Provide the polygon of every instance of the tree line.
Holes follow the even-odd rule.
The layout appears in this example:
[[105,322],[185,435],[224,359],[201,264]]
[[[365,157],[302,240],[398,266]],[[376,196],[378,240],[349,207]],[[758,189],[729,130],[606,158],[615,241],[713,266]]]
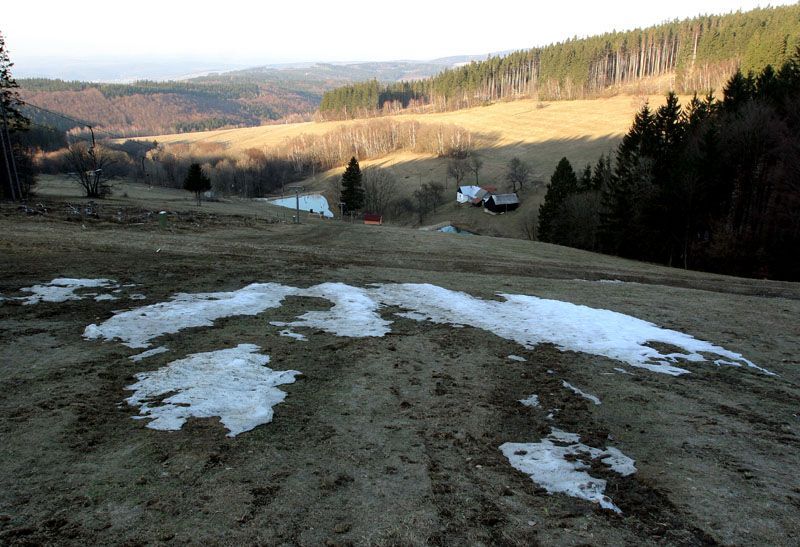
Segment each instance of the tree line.
[[777,71],[769,65],[757,74],[737,71],[726,84],[721,102],[709,94],[701,99],[696,96],[683,108],[674,93],[668,94],[666,103],[653,112],[647,104],[639,111],[613,157],[603,155],[596,164],[575,173],[566,157],[561,161],[553,175],[538,217],[538,237],[545,241],[681,267],[748,276],[800,281],[800,63],[800,50]]
[[[800,4],[711,16],[703,16],[625,32],[613,32],[587,38],[574,38],[563,42],[501,56],[447,70],[432,78],[381,85],[375,80],[341,87],[324,93],[320,105],[320,115],[328,119],[357,117],[395,112],[400,109],[454,110],[500,100],[519,98],[536,98],[547,100],[586,98],[605,93],[610,89],[636,88],[665,75],[671,76],[670,88],[682,93],[707,90],[722,85],[737,68],[744,71],[757,70],[766,65],[781,66],[800,43]],[[652,91],[663,91],[664,83],[655,83]]]

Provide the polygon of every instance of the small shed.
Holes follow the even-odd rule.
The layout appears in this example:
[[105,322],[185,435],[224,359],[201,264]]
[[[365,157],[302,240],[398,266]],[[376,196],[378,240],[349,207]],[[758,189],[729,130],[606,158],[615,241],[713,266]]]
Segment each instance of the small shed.
[[484,202],[484,208],[495,213],[502,213],[515,210],[520,204],[519,199],[516,193],[512,193],[510,194],[493,194],[487,197]]
[[377,214],[365,213],[363,216],[363,220],[365,225],[382,225],[382,216]]

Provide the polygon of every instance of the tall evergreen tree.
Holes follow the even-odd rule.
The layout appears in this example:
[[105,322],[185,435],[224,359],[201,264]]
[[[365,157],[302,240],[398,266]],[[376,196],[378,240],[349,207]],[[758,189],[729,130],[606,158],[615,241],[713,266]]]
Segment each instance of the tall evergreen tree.
[[552,176],[543,202],[539,209],[538,232],[540,240],[550,242],[555,241],[555,234],[553,228],[554,221],[557,216],[562,205],[567,198],[578,191],[578,179],[569,161],[564,157],[559,162]]
[[0,33],[0,131],[4,131],[0,139],[1,146],[0,151],[0,196],[19,199],[27,197],[31,188],[35,182],[33,172],[30,152],[18,143],[17,136],[19,132],[28,130],[31,122],[20,112],[20,107],[24,104],[16,90],[20,87],[10,72],[13,64],[10,60],[2,33]]
[[342,176],[340,200],[344,205],[344,212],[347,213],[361,210],[364,203],[364,191],[362,185],[362,173],[358,162],[356,158],[352,157]]
[[192,163],[189,168],[183,185],[184,189],[195,193],[198,205],[201,205],[202,193],[211,189],[211,181],[203,172],[199,163]]
[[635,116],[633,126],[624,137],[617,150],[615,172],[608,187],[602,189],[602,207],[599,240],[604,251],[629,256],[632,239],[631,224],[635,215],[635,193],[637,188],[652,182],[652,163],[658,140],[655,125],[655,119],[647,103]]

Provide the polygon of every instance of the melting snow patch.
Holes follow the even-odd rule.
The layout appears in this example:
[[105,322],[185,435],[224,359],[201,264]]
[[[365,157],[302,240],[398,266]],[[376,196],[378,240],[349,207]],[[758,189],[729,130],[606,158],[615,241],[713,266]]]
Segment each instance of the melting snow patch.
[[173,296],[171,300],[119,313],[99,325],[91,324],[85,328],[84,337],[90,339],[103,338],[107,340],[120,339],[124,345],[134,348],[147,348],[151,340],[167,333],[176,333],[184,329],[193,327],[212,326],[214,321],[221,318],[240,315],[256,315],[270,308],[279,307],[286,296],[298,293],[298,289],[273,283],[252,284],[236,291],[226,292],[190,294],[182,293]]
[[551,434],[544,438],[538,443],[505,443],[499,447],[513,467],[531,476],[532,480],[544,488],[550,493],[562,493],[597,503],[602,507],[620,513],[622,512],[605,493],[606,481],[593,477],[585,471],[591,467],[586,460],[598,460],[621,475],[626,476],[636,472],[635,462],[617,449],[610,447],[605,450],[594,448],[581,443],[578,435],[552,428]]
[[[622,361],[632,366],[675,376],[689,372],[675,365],[678,358],[693,362],[706,361],[701,352],[712,353],[759,370],[768,374],[773,374],[735,353],[715,345],[676,331],[661,328],[649,322],[617,312],[564,302],[523,295],[500,294],[506,301],[487,301],[462,293],[427,284],[399,284],[382,286],[374,290],[378,299],[385,304],[406,308],[429,316],[431,321],[439,323],[459,323],[489,331],[501,337],[515,341],[527,348],[532,348],[541,343],[553,343],[562,350],[577,351]],[[646,343],[660,342],[683,348],[685,353],[664,355]]]
[[117,287],[115,280],[104,279],[56,278],[49,283],[23,288],[20,291],[32,293],[33,295],[19,298],[23,301],[23,305],[30,305],[42,302],[62,302],[72,300],[80,300],[88,295],[75,294],[75,291],[83,288]]
[[519,402],[526,406],[532,407],[536,408],[540,406],[538,395],[533,394],[528,397],[524,399],[519,400]]
[[276,322],[271,323],[277,326],[318,328],[338,336],[353,337],[381,337],[390,331],[389,326],[392,322],[382,319],[378,312],[379,302],[372,298],[368,290],[350,286],[342,283],[325,283],[297,291],[298,296],[314,297],[326,299],[333,303],[333,307],[325,311],[310,311],[298,317],[298,321],[288,323]]
[[166,346],[160,346],[129,357],[134,362],[138,362],[149,357],[162,353],[169,351]]
[[134,300],[145,300],[146,298],[147,297],[143,294],[139,293],[135,293],[130,295],[129,294],[129,299]]
[[514,361],[521,362],[526,362],[527,360],[526,358],[516,355],[509,355],[508,354],[507,359]]
[[94,298],[95,301],[110,301],[119,299],[117,297],[112,295],[113,294],[99,294],[101,295],[96,295]]
[[622,368],[616,367],[614,367],[614,370],[620,373],[625,374],[631,374],[631,373]]
[[[329,300],[334,305],[326,311],[309,311],[292,322],[272,322],[275,326],[316,328],[340,336],[354,337],[383,336],[390,331],[391,321],[384,320],[379,313],[380,306],[394,306],[407,310],[397,315],[413,320],[453,325],[464,325],[488,331],[530,349],[542,343],[552,343],[564,351],[576,351],[618,360],[632,366],[675,376],[689,372],[675,365],[680,361],[705,362],[704,352],[724,358],[717,363],[737,363],[771,374],[738,354],[716,345],[621,313],[526,295],[499,294],[505,300],[485,300],[463,293],[428,284],[390,284],[359,288],[340,283],[326,283],[303,289],[271,283],[249,285],[237,291],[193,294],[179,293],[169,301],[119,313],[99,325],[88,325],[83,335],[87,338],[118,339],[130,347],[147,347],[152,339],[187,328],[211,326],[216,319],[239,315],[256,315],[268,309],[279,307],[286,296],[315,297]],[[648,344],[658,342],[681,348],[685,353],[663,354]]]
[[593,395],[589,394],[585,392],[573,385],[565,381],[562,381],[562,385],[566,388],[571,390],[576,394],[592,402],[596,405],[600,405],[601,403],[600,399]]
[[301,341],[307,341],[307,338],[304,334],[296,333],[288,329],[284,329],[279,332],[279,336],[288,337]]
[[256,353],[261,348],[252,344],[241,344],[234,348],[190,355],[155,371],[135,374],[138,382],[125,388],[135,393],[125,401],[130,405],[140,407],[140,419],[152,419],[146,427],[158,430],[179,430],[189,417],[206,418],[218,416],[229,432],[227,436],[232,437],[273,420],[273,406],[283,401],[286,394],[275,386],[294,382],[298,371],[275,371],[265,366],[269,361],[269,356]]

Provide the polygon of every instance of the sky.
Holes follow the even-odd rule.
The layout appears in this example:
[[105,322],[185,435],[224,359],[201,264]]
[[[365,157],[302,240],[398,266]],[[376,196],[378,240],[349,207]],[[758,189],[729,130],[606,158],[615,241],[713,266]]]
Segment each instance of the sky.
[[763,6],[795,3],[778,0],[625,0],[587,1],[481,0],[407,0],[403,2],[347,0],[314,1],[300,0],[261,1],[219,0],[121,2],[84,0],[77,4],[60,0],[6,3],[0,28],[5,36],[7,48],[18,70],[28,73],[26,66],[54,65],[63,60],[94,62],[153,61],[199,61],[222,65],[245,66],[306,61],[346,62],[351,61],[426,60],[447,56],[486,53],[529,48],[570,38],[645,26],[704,13],[723,13]]

